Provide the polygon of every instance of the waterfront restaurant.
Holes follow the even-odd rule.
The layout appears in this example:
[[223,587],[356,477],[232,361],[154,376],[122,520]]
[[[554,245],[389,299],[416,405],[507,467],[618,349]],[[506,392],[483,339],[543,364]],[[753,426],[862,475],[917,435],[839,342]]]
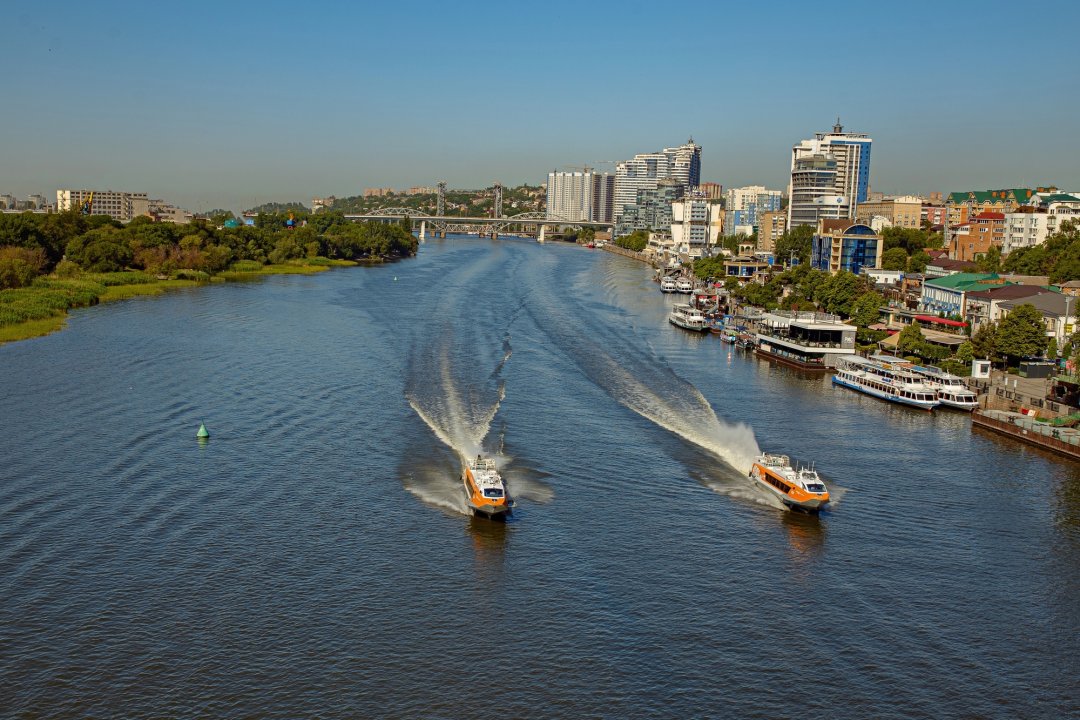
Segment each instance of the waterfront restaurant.
[[777,311],[764,314],[759,321],[756,336],[758,356],[803,369],[823,371],[836,366],[840,357],[855,355],[856,327],[841,322],[838,316],[824,313]]

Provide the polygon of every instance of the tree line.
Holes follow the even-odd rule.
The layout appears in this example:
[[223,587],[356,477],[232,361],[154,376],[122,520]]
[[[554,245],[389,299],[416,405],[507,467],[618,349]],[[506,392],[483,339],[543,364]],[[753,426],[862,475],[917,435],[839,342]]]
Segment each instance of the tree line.
[[293,213],[294,227],[288,228],[289,213],[261,213],[253,226],[228,227],[201,220],[184,225],[156,222],[141,216],[124,225],[104,215],[85,216],[73,210],[54,214],[0,214],[0,289],[30,285],[37,276],[57,271],[66,274],[81,271],[99,273],[133,269],[156,275],[171,275],[183,270],[213,274],[227,269],[236,262],[281,263],[312,257],[353,260],[377,260],[414,255],[419,245],[406,220],[390,224],[377,222],[355,223],[345,220],[343,213],[323,212],[313,214]]

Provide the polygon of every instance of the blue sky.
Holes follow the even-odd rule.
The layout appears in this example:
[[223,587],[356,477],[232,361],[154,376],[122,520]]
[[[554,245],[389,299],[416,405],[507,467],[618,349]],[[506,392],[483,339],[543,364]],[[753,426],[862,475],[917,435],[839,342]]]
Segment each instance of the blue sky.
[[243,208],[267,201],[359,194],[364,187],[427,185],[446,179],[452,188],[542,182],[550,169],[623,158],[693,139],[703,146],[703,178],[727,185],[785,186],[792,143],[831,126],[838,114],[846,128],[873,136],[871,186],[890,193],[1053,184],[1080,191],[1078,46],[1075,39],[1080,3],[915,2],[737,3],[664,4],[653,2],[440,3],[124,2],[21,4],[5,10],[0,62],[6,72],[0,142],[0,192],[53,194],[59,186],[145,191],[193,209]]

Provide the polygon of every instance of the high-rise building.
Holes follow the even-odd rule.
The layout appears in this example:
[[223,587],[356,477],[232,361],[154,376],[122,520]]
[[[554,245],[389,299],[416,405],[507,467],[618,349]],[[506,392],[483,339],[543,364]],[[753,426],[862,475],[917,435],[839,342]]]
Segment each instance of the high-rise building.
[[701,147],[695,144],[691,136],[686,144],[675,148],[666,148],[662,152],[672,158],[671,163],[670,177],[686,187],[696,187],[700,184],[701,166]]
[[553,171],[548,174],[546,213],[547,217],[576,221],[588,220],[591,212],[592,199],[591,172],[567,172]]
[[778,210],[759,213],[758,220],[757,250],[766,253],[774,253],[776,242],[786,231],[787,212]]
[[758,226],[760,213],[780,210],[783,193],[779,190],[769,190],[762,186],[747,186],[736,188],[728,188],[725,204],[727,212],[725,220],[725,235],[741,234],[752,235]]
[[607,173],[597,173],[588,168],[581,172],[571,172],[553,171],[548,174],[546,214],[548,218],[561,218],[566,220],[579,221],[611,222],[612,207],[615,177]]
[[624,206],[622,215],[616,220],[613,237],[619,237],[630,234],[636,230],[660,230],[667,233],[672,223],[672,204],[683,197],[685,186],[670,178],[664,178],[655,189],[646,188],[638,191],[635,202]]
[[697,186],[700,182],[701,164],[701,147],[695,144],[691,138],[687,144],[673,148],[666,148],[660,152],[637,154],[630,160],[621,162],[616,165],[613,210],[614,221],[618,223],[626,207],[636,203],[639,190],[655,190],[659,185],[661,180],[670,180],[684,188]]
[[[814,225],[821,218],[855,218],[858,204],[867,200],[869,192],[870,158],[872,139],[865,134],[845,133],[838,120],[831,133],[816,133],[814,139],[804,140],[794,146],[792,151],[788,222],[789,228],[807,224]],[[831,172],[832,188],[822,186],[826,169]],[[813,157],[813,162],[799,162]]]
[[816,225],[818,220],[823,218],[836,219],[845,217],[845,197],[835,194],[837,167],[836,158],[830,154],[820,153],[798,158],[793,166],[789,188],[788,229],[803,225]]
[[705,197],[710,200],[720,200],[724,198],[723,187],[721,184],[713,182],[705,182],[698,185],[699,189],[705,193]]
[[613,216],[615,181],[615,176],[610,173],[594,173],[592,180],[592,209],[590,217],[590,221],[609,223],[613,221]]
[[724,212],[717,204],[709,203],[706,193],[701,190],[689,190],[682,199],[672,203],[672,216],[670,228],[673,247],[675,252],[695,258],[711,255],[711,248],[717,243],[720,224],[714,222],[713,214]]

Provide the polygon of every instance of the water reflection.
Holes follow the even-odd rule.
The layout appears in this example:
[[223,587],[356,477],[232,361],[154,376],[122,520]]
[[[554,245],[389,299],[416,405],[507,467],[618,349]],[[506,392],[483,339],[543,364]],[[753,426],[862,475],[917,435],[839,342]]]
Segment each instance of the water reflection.
[[1057,504],[1056,522],[1059,527],[1063,529],[1076,540],[1080,540],[1080,470],[1073,466],[1063,474],[1055,489]]
[[502,580],[507,547],[514,518],[504,519],[494,519],[473,515],[469,519],[466,529],[471,541],[474,555],[474,566],[477,579],[487,582],[498,582]]
[[815,515],[794,511],[783,512],[781,523],[787,533],[791,557],[798,563],[815,561],[823,555],[826,533],[826,526],[822,516],[829,511],[823,511],[821,515]]

